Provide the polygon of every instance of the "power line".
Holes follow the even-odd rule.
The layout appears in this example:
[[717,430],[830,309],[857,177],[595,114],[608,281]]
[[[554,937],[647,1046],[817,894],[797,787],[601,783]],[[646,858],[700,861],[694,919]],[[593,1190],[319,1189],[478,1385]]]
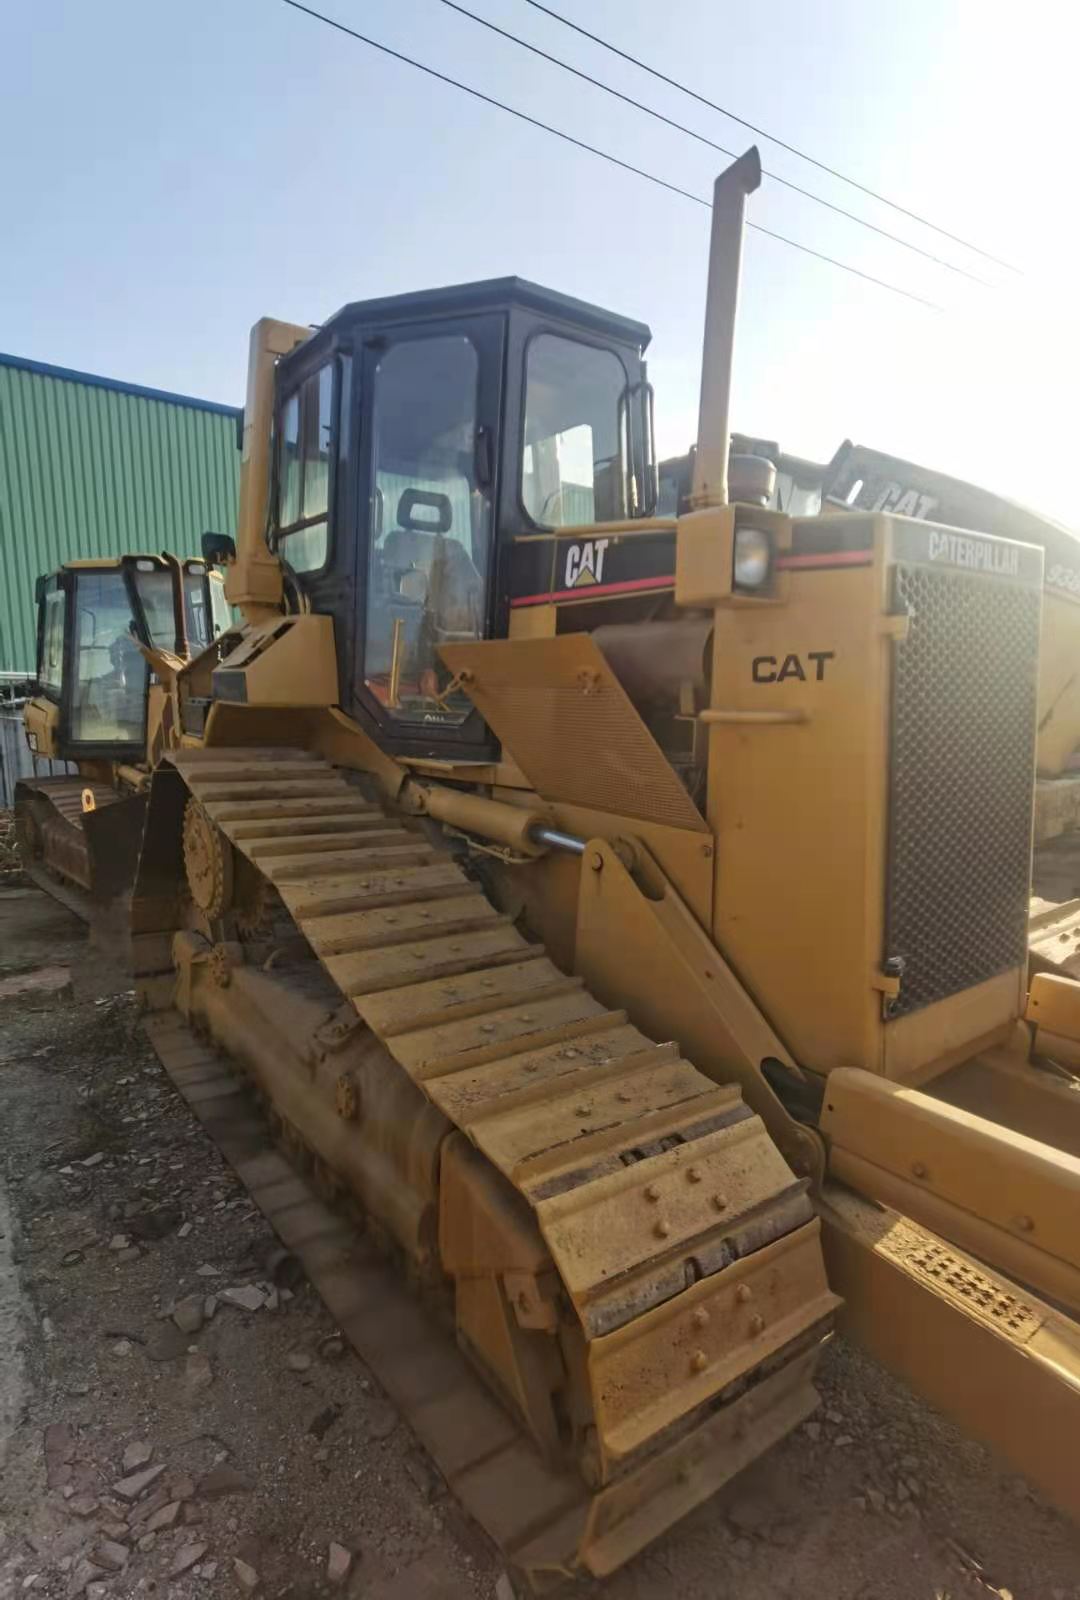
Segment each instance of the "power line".
[[[707,209],[712,210],[710,201],[646,170],[638,167],[398,51],[297,0],[283,0],[284,4],[380,52],[389,56],[557,138]],[[746,227],[888,291],[936,311],[944,309],[932,301],[753,222],[746,222]]]
[[1021,269],[892,200],[741,117],[575,22],[538,0],[525,0],[529,5],[624,60],[702,104],[738,123],[752,132],[881,203],[1001,267],[1018,274]]
[[[455,0],[440,0],[448,8],[656,120],[732,159],[736,158],[737,152],[722,146],[706,136],[567,62],[466,8]],[[763,174],[784,187],[802,196],[941,267],[960,275],[984,287],[993,287],[986,279],[907,240],[763,167]]]

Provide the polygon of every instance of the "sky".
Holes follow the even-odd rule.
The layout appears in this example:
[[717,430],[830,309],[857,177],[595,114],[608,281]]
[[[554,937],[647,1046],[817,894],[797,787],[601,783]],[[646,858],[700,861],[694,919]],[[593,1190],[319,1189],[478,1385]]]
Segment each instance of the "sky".
[[[0,0],[0,57],[6,68],[0,107],[0,351],[224,402],[242,404],[248,326],[261,315],[318,323],[348,300],[514,273],[648,322],[660,455],[681,453],[695,436],[708,243],[707,211],[394,62],[274,0],[36,0]],[[776,0],[756,8],[699,0],[553,0],[566,14],[743,117],[1021,269],[1007,272],[759,138],[764,166],[985,279],[985,285],[946,271],[767,180],[750,204],[751,219],[940,304],[933,312],[755,233],[747,237],[731,424],[821,461],[846,437],[974,481],[1080,527],[1074,498],[1080,325],[1076,295],[1079,7],[1063,0]],[[432,0],[312,0],[319,9],[681,187],[706,196],[725,158],[535,58]],[[464,0],[474,10],[739,153],[754,135],[610,55],[518,0]]]

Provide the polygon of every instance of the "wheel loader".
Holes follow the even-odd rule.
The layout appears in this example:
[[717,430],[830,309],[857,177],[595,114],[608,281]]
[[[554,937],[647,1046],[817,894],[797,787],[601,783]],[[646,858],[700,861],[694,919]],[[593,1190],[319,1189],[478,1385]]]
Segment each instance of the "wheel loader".
[[[1026,964],[1043,556],[1038,546],[879,512],[797,517],[728,494],[728,407],[744,212],[761,170],[751,150],[716,181],[699,426],[689,510],[659,517],[644,325],[514,278],[352,303],[313,330],[264,320],[252,332],[237,534],[205,542],[243,619],[173,674],[166,692],[173,739],[153,767],[132,907],[132,947],[150,1034],[164,1062],[471,1514],[532,1588],[614,1570],[812,1415],[814,1366],[835,1322],[1073,1515],[1080,1515],[1080,1095],[1080,985]],[[286,1149],[344,1221],[263,1144],[236,1084],[246,1081]]]
[[132,554],[114,559],[72,561],[37,581],[38,657],[34,693],[24,709],[24,732],[34,758],[74,766],[75,773],[20,780],[15,791],[16,832],[21,863],[27,874],[84,918],[130,890],[136,864],[151,759],[169,735],[161,720],[167,704],[162,683],[191,653],[201,653],[230,621],[220,574],[202,561],[163,555]]

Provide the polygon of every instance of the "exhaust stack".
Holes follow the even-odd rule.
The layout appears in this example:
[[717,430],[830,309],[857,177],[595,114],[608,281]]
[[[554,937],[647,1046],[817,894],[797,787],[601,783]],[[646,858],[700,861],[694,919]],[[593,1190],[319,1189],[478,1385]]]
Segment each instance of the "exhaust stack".
[[717,178],[714,189],[698,430],[690,502],[695,509],[726,505],[728,498],[728,457],[730,445],[730,405],[734,343],[746,200],[761,184],[760,154],[754,145]]

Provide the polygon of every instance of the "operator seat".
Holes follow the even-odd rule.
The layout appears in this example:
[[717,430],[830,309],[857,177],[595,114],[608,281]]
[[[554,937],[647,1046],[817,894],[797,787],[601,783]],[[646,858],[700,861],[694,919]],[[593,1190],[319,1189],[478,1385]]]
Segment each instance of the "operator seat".
[[453,507],[447,494],[409,488],[400,495],[396,515],[398,526],[390,531],[383,542],[382,554],[387,570],[398,573],[397,590],[402,597],[420,601],[424,606],[440,639],[476,638],[482,629],[484,583],[463,543],[456,537],[445,537],[452,531]]

